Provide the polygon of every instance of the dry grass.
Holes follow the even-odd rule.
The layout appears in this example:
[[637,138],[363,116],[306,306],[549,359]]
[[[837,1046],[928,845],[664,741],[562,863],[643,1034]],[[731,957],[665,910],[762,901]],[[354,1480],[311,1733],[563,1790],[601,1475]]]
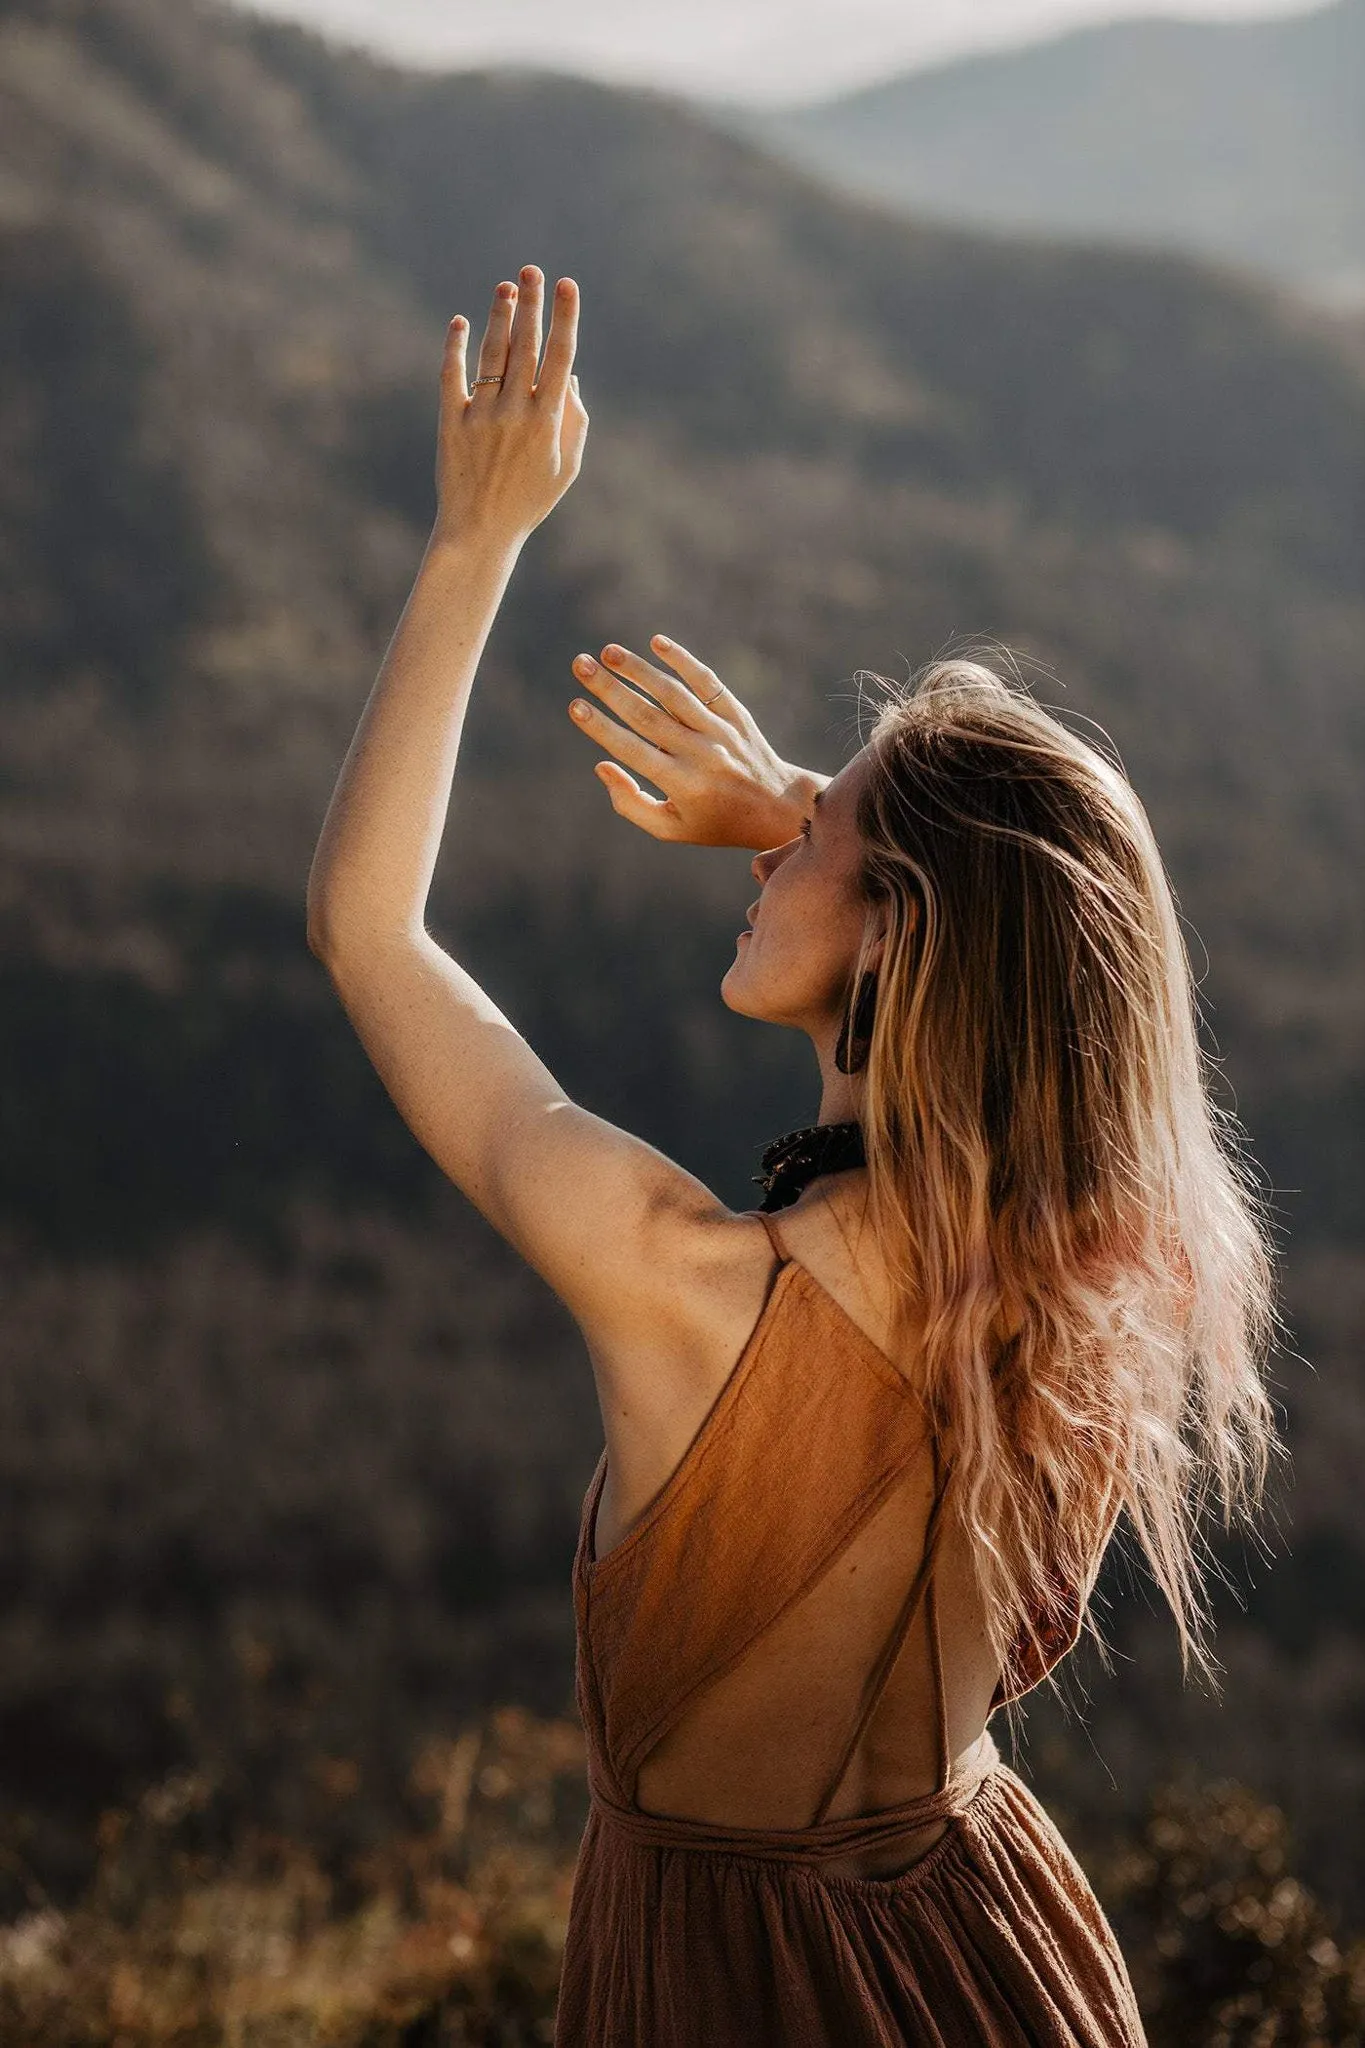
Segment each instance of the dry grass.
[[[413,1797],[426,1809],[426,1824],[338,1871],[327,1869],[309,1845],[251,1832],[226,1849],[211,1847],[217,1787],[209,1774],[180,1773],[150,1790],[132,1812],[108,1812],[101,1823],[97,1875],[84,1900],[65,1914],[42,1904],[0,1935],[0,2038],[18,2048],[78,2048],[381,2048],[414,2042],[528,2044],[550,2041],[582,1801],[583,1746],[578,1727],[508,1708],[452,1740],[433,1742],[420,1754],[412,1778]],[[337,1797],[346,1796],[351,1766],[333,1759]]]
[[[150,1789],[131,1811],[108,1811],[100,1822],[96,1876],[83,1900],[63,1913],[34,1894],[32,1910],[0,1934],[0,2040],[21,2048],[450,2048],[467,2043],[503,2048],[550,2042],[578,1837],[586,1809],[583,1736],[577,1725],[505,1707],[457,1736],[428,1743],[410,1775],[416,1826],[337,1868],[312,1846],[258,1830],[220,1841],[213,1773],[181,1771]],[[1153,1799],[1143,1830],[1092,1861],[1094,1882],[1120,1933],[1155,2048],[1361,2048],[1365,2041],[1365,1939],[1343,1941],[1312,1894],[1291,1874],[1285,1817],[1233,1781],[1168,1786]],[[338,1801],[354,1792],[355,1765],[319,1758],[314,1771]]]

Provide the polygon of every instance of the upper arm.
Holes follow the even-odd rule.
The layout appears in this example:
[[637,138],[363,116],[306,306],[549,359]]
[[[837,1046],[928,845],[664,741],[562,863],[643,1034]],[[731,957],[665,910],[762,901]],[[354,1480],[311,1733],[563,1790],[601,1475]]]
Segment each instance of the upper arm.
[[705,1185],[647,1143],[572,1102],[534,1051],[478,983],[430,937],[389,939],[326,962],[335,987],[360,1040],[406,1123],[436,1163],[562,1299],[588,1336],[625,1340],[666,1308],[669,1277],[731,1213]]

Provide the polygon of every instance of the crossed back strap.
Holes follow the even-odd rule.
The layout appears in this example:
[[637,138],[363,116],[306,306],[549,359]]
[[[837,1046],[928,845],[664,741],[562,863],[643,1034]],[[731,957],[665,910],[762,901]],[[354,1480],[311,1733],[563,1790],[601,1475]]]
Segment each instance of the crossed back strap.
[[[937,1737],[937,1792],[948,1785],[951,1767],[946,1697],[934,1578],[936,1551],[946,1517],[944,1512],[952,1466],[944,1467],[936,1437],[930,1438],[936,1488],[926,1529],[921,1560],[905,1600],[866,1683],[860,1708],[830,1781],[809,1825],[816,1826],[823,1822],[881,1700],[922,1602],[927,1602],[927,1627],[935,1702]],[[792,1258],[772,1217],[758,1211],[778,1259],[785,1264]]]

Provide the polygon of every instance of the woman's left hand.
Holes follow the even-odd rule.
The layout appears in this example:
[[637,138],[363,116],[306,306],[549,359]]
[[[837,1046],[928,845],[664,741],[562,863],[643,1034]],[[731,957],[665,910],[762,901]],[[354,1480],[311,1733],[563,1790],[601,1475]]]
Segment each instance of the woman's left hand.
[[469,323],[458,315],[449,324],[442,370],[436,479],[438,507],[433,539],[466,537],[472,529],[515,543],[524,539],[546,516],[578,475],[589,422],[571,371],[576,347],[579,300],[577,283],[566,277],[557,282],[543,365],[540,361],[544,276],[534,265],[520,272],[520,286],[503,282],[495,293],[477,360],[476,377],[501,377],[501,383],[469,384],[465,362]]

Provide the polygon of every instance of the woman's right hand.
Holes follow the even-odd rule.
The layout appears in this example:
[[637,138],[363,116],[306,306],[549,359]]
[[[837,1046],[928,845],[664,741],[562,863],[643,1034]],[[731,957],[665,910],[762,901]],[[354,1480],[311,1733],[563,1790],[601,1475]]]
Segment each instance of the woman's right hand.
[[[656,634],[650,646],[676,672],[674,676],[614,643],[603,648],[600,663],[584,653],[573,661],[574,678],[600,700],[596,706],[577,699],[568,709],[580,729],[615,758],[596,762],[595,773],[607,788],[615,811],[655,838],[676,843],[740,847],[760,852],[789,841],[809,815],[814,795],[830,778],[786,764],[773,751],[747,709],[711,670],[678,644]],[[628,768],[648,777],[665,794],[661,799],[642,790]]]

